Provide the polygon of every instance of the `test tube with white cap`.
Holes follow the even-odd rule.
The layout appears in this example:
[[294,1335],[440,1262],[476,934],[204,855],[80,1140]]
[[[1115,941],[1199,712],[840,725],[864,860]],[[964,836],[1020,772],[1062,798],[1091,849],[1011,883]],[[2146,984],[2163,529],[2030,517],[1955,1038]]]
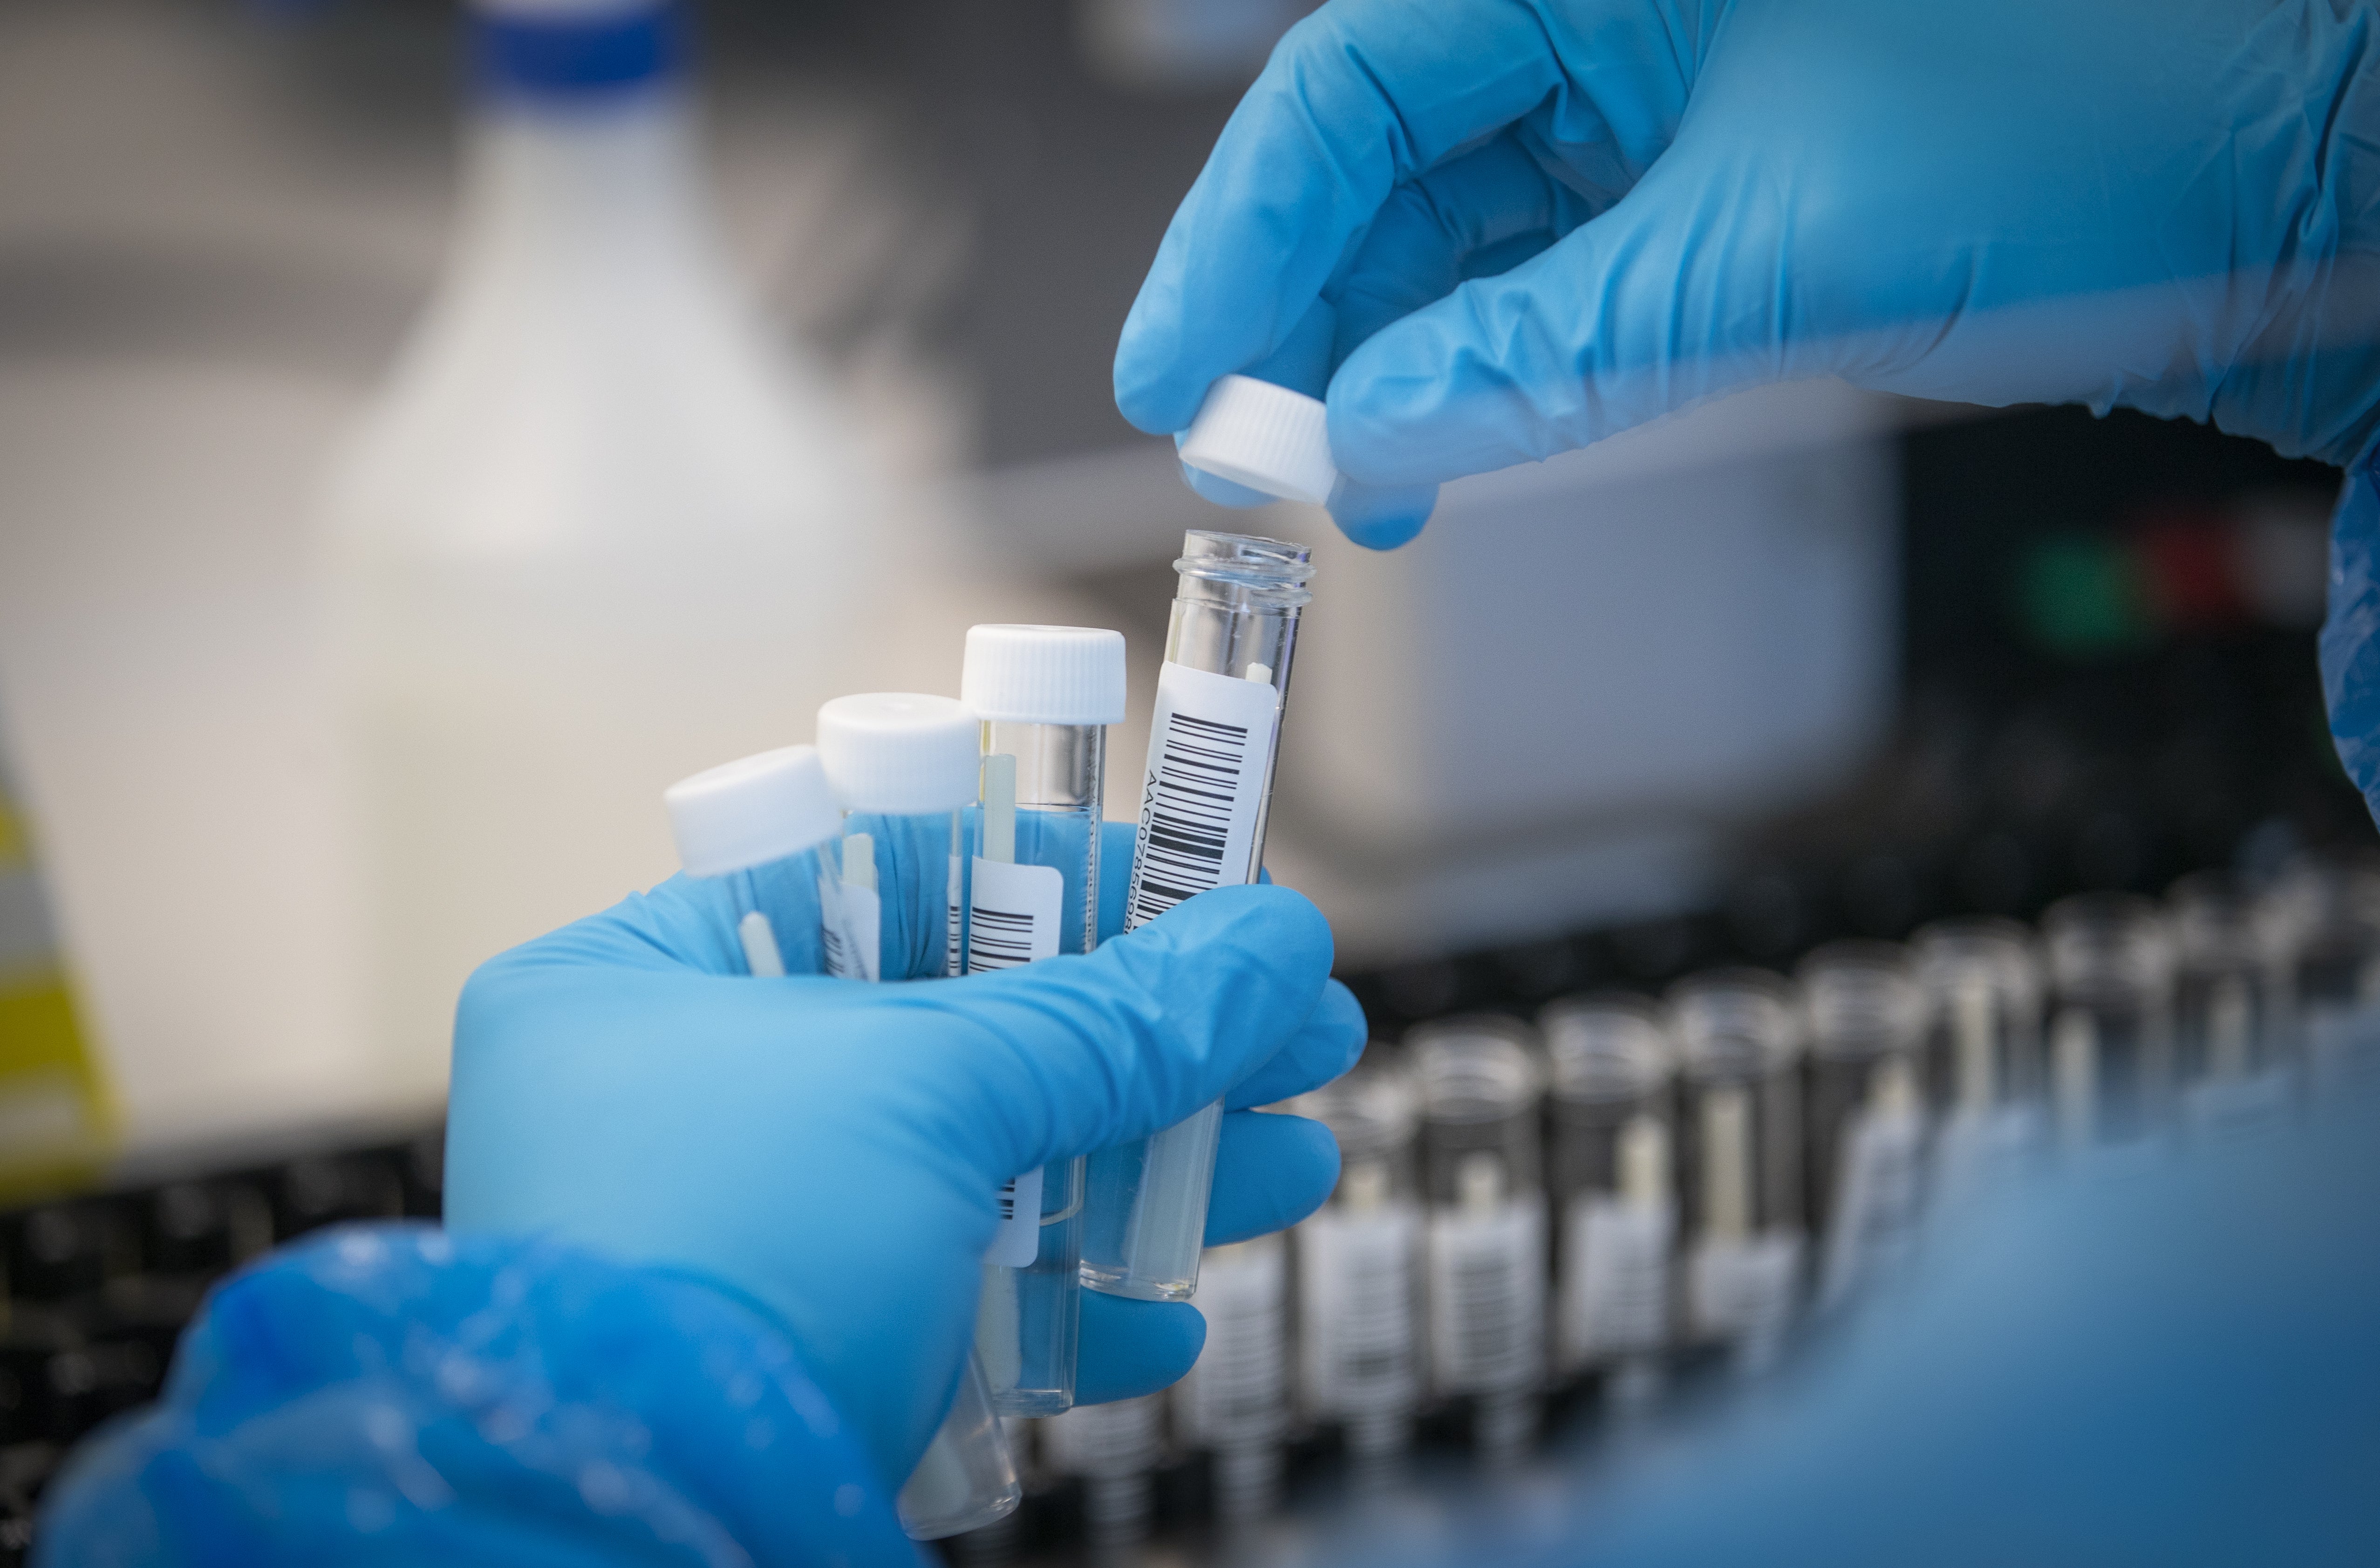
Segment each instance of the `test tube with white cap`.
[[[818,752],[844,814],[834,864],[820,879],[826,965],[838,978],[887,981],[937,978],[953,972],[958,953],[959,856],[963,812],[976,798],[978,770],[978,720],[954,699],[879,692],[835,699],[820,707],[817,723]],[[1011,1512],[1022,1498],[1021,1485],[978,1356],[970,1351],[952,1409],[897,1499],[903,1526],[913,1538],[932,1540],[979,1527]]]
[[[1124,923],[1130,931],[1201,891],[1258,881],[1281,722],[1299,622],[1313,570],[1309,547],[1256,536],[1192,529],[1185,536],[1151,730],[1140,823]],[[1083,1252],[1083,1280],[1103,1293],[1144,1299],[1185,1300],[1195,1293],[1222,1111],[1220,1100],[1174,1127],[1091,1157]],[[1327,497],[1332,470],[1320,402],[1250,378],[1228,376],[1216,383],[1181,447],[1185,462],[1273,495],[1317,502]]]
[[1895,943],[1847,939],[1826,944],[1806,957],[1796,970],[1806,1040],[1805,1193],[1822,1239],[1821,1302],[1831,1307],[1848,1299],[1856,1287],[1904,1272],[1915,1240],[1925,1129],[1921,1062],[1930,1003],[1907,950]]
[[819,876],[818,846],[838,837],[843,816],[814,747],[781,748],[708,770],[671,785],[663,796],[683,869],[695,879],[724,879],[736,916],[736,946],[747,972],[759,978],[817,971],[820,966],[819,923],[814,919],[787,920],[790,911],[810,912]]
[[[1066,953],[1088,953],[1097,942],[1105,729],[1125,716],[1124,638],[1114,631],[1073,626],[985,625],[968,630],[961,700],[979,722],[981,765],[965,930],[966,972],[976,975]],[[1086,1179],[1081,1158],[1020,1175],[1002,1193],[1002,1226],[985,1264],[977,1346],[997,1408],[1007,1415],[1056,1415],[1073,1404],[1079,1308],[1080,1222]]]
[[2012,1174],[2046,1143],[2042,1015],[2045,983],[2031,931],[2011,920],[1974,916],[1937,922],[1921,929],[1912,941],[1917,973],[1932,1002],[1931,1095],[1940,1122],[1933,1159],[1937,1200],[1949,1200]]

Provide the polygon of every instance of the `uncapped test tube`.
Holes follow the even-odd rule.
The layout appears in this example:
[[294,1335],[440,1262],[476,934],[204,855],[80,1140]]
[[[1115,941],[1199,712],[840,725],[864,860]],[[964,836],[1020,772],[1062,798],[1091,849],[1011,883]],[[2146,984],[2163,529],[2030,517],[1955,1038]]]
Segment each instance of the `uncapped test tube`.
[[2175,952],[2175,1071],[2187,1126],[2196,1136],[2216,1136],[2277,1126],[2285,1120],[2294,1099],[2294,1087],[2281,1062],[2280,995],[2288,976],[2275,927],[2254,890],[2233,873],[2206,870],[2180,879],[2168,891],[2166,903]]
[[2145,1145],[2165,1121],[2171,1092],[2174,966],[2170,936],[2155,905],[2135,895],[2111,893],[2075,895],[2052,906],[2044,917],[2043,929],[2054,998],[2048,1038],[2052,1110],[2059,1144],[2064,1149]]
[[1309,1418],[1342,1424],[1355,1483],[1366,1488],[1382,1483],[1411,1442],[1420,1394],[1418,1284],[1422,1226],[1418,1199],[1417,1106],[1410,1075],[1400,1066],[1371,1056],[1333,1084],[1302,1096],[1290,1109],[1326,1123],[1340,1144],[1342,1166],[1338,1183],[1323,1208],[1296,1226],[1298,1390]]
[[1937,1195],[1947,1196],[2010,1174],[2046,1145],[2046,1082],[2042,1032],[2044,977],[2031,932],[2012,920],[1980,916],[1938,921],[1919,930],[1911,944],[1918,978],[1929,997],[1928,1092],[1937,1123],[1933,1164]]
[[1846,941],[1822,945],[1796,968],[1806,1043],[1805,1183],[1810,1212],[1821,1218],[1820,1300],[1830,1306],[1846,1300],[1858,1284],[1900,1272],[1915,1239],[1922,1186],[1922,1160],[1925,1125],[1921,1074],[1927,1000],[1906,949],[1887,942]]
[[818,846],[834,840],[841,832],[842,814],[814,747],[782,748],[705,771],[670,786],[663,796],[683,868],[693,878],[724,880],[735,917],[735,951],[746,972],[759,978],[813,972],[820,967],[820,923],[814,913],[819,874]]
[[1562,1000],[1548,1006],[1538,1017],[1549,1061],[1550,1187],[1558,1206],[1556,1345],[1559,1369],[1567,1376],[1609,1367],[1615,1379],[1608,1391],[1617,1407],[1637,1404],[1656,1391],[1670,1329],[1670,1273],[1678,1223],[1673,1173],[1676,1055],[1658,1011],[1648,999],[1617,993]]
[[1532,1031],[1509,1017],[1480,1016],[1447,1020],[1411,1030],[1405,1044],[1422,1097],[1428,1368],[1433,1395],[1469,1403],[1475,1449],[1489,1467],[1507,1467],[1520,1460],[1536,1433],[1546,1369],[1545,1304],[1549,1276],[1539,1126],[1544,1077]]
[[1196,1364],[1175,1390],[1174,1411],[1184,1445],[1206,1448],[1212,1455],[1215,1512],[1218,1523],[1227,1531],[1244,1529],[1272,1514],[1281,1500],[1290,1415],[1289,1284],[1285,1238],[1278,1233],[1207,1249],[1199,1304],[1208,1332]]
[[1681,1170],[1687,1222],[1686,1323],[1695,1340],[1730,1346],[1741,1370],[1763,1371],[1781,1350],[1798,1302],[1805,1248],[1799,1079],[1800,1032],[1790,992],[1776,976],[1758,969],[1722,969],[1688,977],[1669,992],[1668,1017],[1682,1063]]
[[[1310,551],[1305,546],[1257,537],[1194,530],[1185,536],[1150,736],[1142,812],[1124,924],[1129,931],[1200,892],[1258,879],[1281,714],[1301,609],[1309,601]],[[1084,1282],[1105,1293],[1143,1299],[1185,1300],[1195,1292],[1221,1115],[1220,1100],[1173,1128],[1091,1156],[1083,1253]]]
[[[819,755],[844,814],[834,864],[820,875],[821,928],[830,971],[844,978],[893,981],[943,977],[953,970],[957,954],[958,859],[963,811],[976,800],[979,774],[978,723],[974,712],[952,699],[907,694],[869,694],[834,699],[820,708],[816,724]],[[970,1349],[953,1406],[896,1501],[904,1527],[914,1539],[935,1539],[979,1527],[1012,1511],[1022,1498],[1021,1485],[978,1356]]]
[[[961,699],[980,722],[980,783],[966,894],[965,967],[970,975],[1006,968],[1064,953],[1089,953],[1097,942],[1105,728],[1124,717],[1124,639],[1114,631],[1069,626],[985,625],[968,630]],[[1085,1167],[1081,1158],[1018,1176],[1002,1194],[1002,1227],[986,1260],[977,1346],[996,1408],[1008,1415],[1053,1416],[1073,1404],[1079,1316],[1079,1255]]]

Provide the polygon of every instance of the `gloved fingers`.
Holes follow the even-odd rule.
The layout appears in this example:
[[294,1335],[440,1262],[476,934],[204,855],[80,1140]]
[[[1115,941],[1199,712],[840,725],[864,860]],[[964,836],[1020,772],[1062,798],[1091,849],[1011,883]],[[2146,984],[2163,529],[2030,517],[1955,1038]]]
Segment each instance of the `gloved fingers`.
[[1078,1404],[1101,1404],[1156,1392],[1179,1380],[1196,1361],[1206,1337],[1206,1322],[1197,1309],[1187,1304],[1134,1300],[1086,1290],[1081,1295],[1075,1398]]
[[[1328,925],[1310,902],[1287,890],[1250,886],[1216,889],[1187,901],[1089,955],[1058,957],[996,974],[893,988],[871,1005],[940,1012],[949,1027],[903,1030],[937,1061],[919,1065],[956,1113],[967,1112],[978,1134],[965,1141],[991,1165],[990,1179],[1117,1144],[1176,1123],[1220,1097],[1290,1043],[1312,1018],[1328,983],[1332,947]],[[1361,1031],[1335,1003],[1319,1027]],[[996,1124],[984,1128],[972,1111],[999,1107]]]
[[1708,179],[1676,158],[1682,146],[1612,208],[1543,253],[1504,273],[1465,282],[1451,295],[1385,327],[1351,354],[1331,383],[1330,426],[1334,455],[1348,476],[1378,486],[1439,482],[1570,450],[1694,403],[1763,381],[1824,373],[1832,367],[1818,338],[1788,341],[1799,284],[1785,255],[1790,225],[1759,190]]
[[[1240,104],[1172,223],[1125,325],[1114,369],[1118,407],[1132,423],[1155,434],[1185,429],[1216,378],[1257,365],[1287,343],[1397,187],[1559,97],[1556,119],[1582,143],[1607,133],[1635,140],[1642,121],[1666,135],[1682,67],[1677,30],[1663,25],[1651,0],[1591,0],[1588,16],[1549,22],[1536,6],[1500,0],[1336,0],[1293,28]],[[1595,83],[1592,105],[1570,92],[1572,78]]]
[[1278,1103],[1331,1082],[1351,1069],[1367,1043],[1367,1026],[1359,1003],[1345,985],[1334,979],[1329,982],[1308,1017],[1274,1055],[1232,1088],[1226,1098],[1226,1108],[1233,1111]]
[[1335,1185],[1340,1172],[1340,1151],[1330,1129],[1319,1122],[1294,1115],[1257,1111],[1231,1112],[1222,1118],[1216,1169],[1203,1241],[1208,1246],[1226,1245],[1284,1229],[1318,1209]]

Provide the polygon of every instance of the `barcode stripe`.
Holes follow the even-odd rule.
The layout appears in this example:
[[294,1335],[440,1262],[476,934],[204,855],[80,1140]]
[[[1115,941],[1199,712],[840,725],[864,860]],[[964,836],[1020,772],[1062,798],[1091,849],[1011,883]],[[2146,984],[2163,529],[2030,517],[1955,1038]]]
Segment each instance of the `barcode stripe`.
[[1127,930],[1147,922],[1185,899],[1222,884],[1223,862],[1250,737],[1249,728],[1177,712],[1168,715],[1160,763],[1149,784],[1135,880],[1127,910]]

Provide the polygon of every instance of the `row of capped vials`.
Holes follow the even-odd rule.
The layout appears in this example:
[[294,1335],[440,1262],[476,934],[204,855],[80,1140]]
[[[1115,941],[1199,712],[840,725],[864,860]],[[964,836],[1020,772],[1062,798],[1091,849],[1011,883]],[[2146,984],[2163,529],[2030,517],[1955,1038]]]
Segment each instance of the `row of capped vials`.
[[1089,1544],[1112,1556],[1148,1534],[1155,1467],[1169,1449],[1208,1451],[1215,1521],[1245,1526],[1278,1509],[1292,1434],[1334,1428],[1357,1491],[1397,1476],[1420,1419],[1451,1416],[1484,1465],[1510,1465],[1531,1448],[1548,1393],[1600,1378],[1608,1414],[1621,1420],[1650,1406],[1681,1359],[1771,1366],[1801,1323],[1825,1318],[1912,1268],[1930,1215],[1961,1194],[2063,1162],[2153,1161],[2190,1143],[2284,1127],[2374,1075],[2370,1013],[2380,997],[2380,861],[2311,857],[2263,889],[2219,872],[2184,878],[2162,904],[2129,894],[2082,894],[2047,910],[2039,931],[1993,918],[1940,921],[1902,943],[1841,941],[1813,951],[1791,978],[1746,967],[1691,975],[1659,999],[1609,992],[1557,1001],[1531,1020],[1485,1014],[1428,1022],[1370,1051],[1353,1075],[1284,1107],[1328,1122],[1342,1147],[1342,1174],[1327,1206],[1286,1235],[1209,1250],[1199,1299],[1209,1334],[1196,1368],[1172,1392],[1042,1423],[1042,1465],[1082,1478]]

